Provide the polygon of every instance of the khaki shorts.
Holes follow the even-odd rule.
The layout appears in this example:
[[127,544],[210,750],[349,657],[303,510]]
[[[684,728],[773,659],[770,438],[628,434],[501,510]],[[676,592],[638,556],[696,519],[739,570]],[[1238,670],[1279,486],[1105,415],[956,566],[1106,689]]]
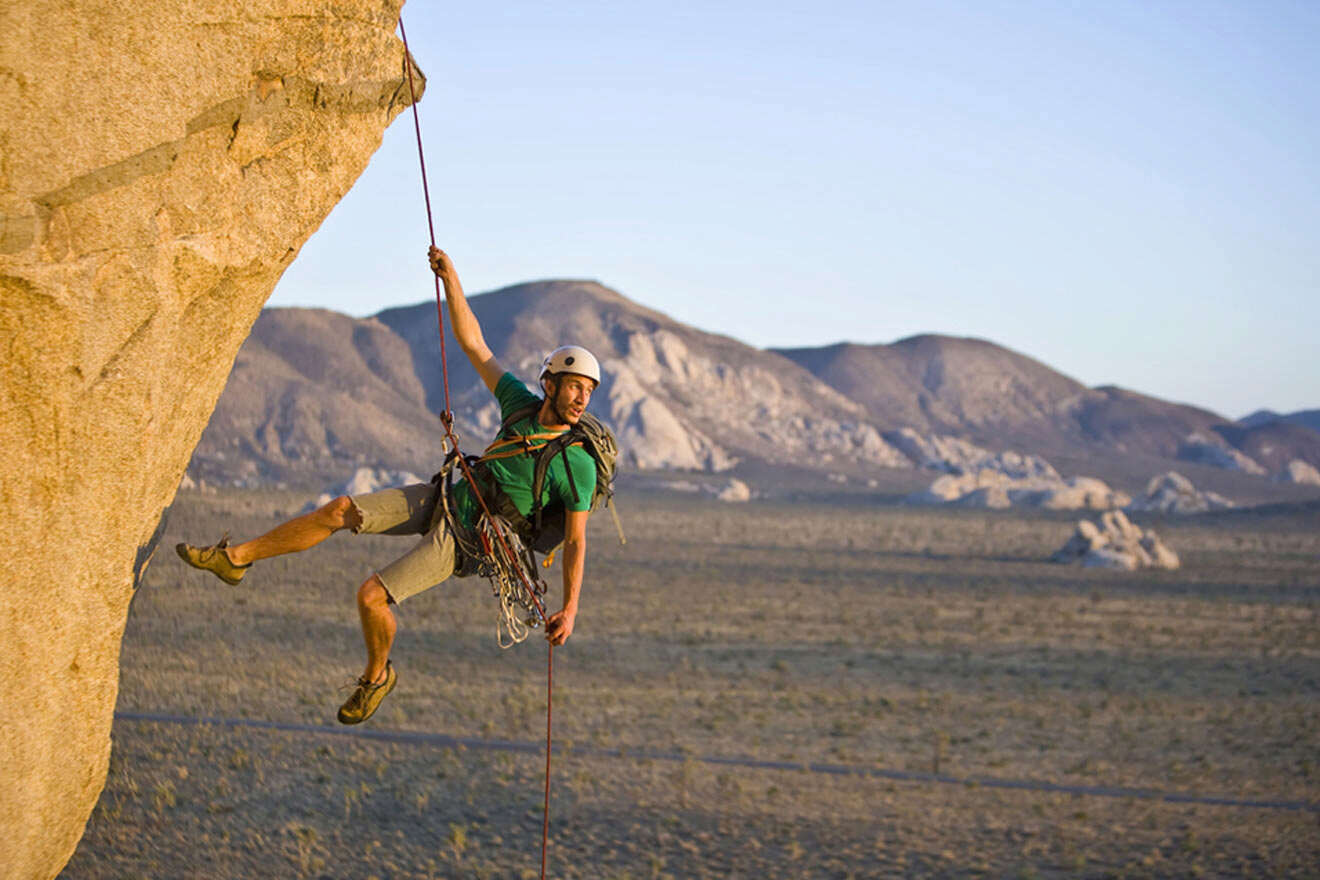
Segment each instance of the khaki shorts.
[[399,535],[422,535],[421,540],[407,553],[376,572],[392,601],[399,603],[444,581],[454,572],[456,560],[456,544],[451,528],[443,516],[432,526],[435,509],[435,485],[426,483],[393,488],[351,497],[352,502],[363,519],[355,533]]

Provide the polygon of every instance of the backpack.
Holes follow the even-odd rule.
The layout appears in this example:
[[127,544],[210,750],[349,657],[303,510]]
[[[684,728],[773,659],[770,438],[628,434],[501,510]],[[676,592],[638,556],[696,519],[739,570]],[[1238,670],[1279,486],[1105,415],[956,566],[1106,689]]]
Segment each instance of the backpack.
[[[551,554],[563,542],[565,530],[565,509],[562,504],[554,503],[543,509],[541,500],[546,473],[555,455],[563,455],[566,475],[575,501],[581,501],[567,459],[567,448],[578,444],[589,454],[596,466],[596,480],[588,510],[594,511],[603,504],[610,507],[622,542],[626,543],[612,501],[618,451],[614,435],[599,419],[585,412],[576,424],[564,433],[550,440],[534,453],[534,471],[532,487],[533,508],[525,518],[489,476],[489,471],[479,465],[477,470],[483,490],[500,514],[506,517],[531,548],[544,554]],[[515,411],[502,421],[497,437],[502,437],[512,425],[537,413],[544,402],[539,400]]]

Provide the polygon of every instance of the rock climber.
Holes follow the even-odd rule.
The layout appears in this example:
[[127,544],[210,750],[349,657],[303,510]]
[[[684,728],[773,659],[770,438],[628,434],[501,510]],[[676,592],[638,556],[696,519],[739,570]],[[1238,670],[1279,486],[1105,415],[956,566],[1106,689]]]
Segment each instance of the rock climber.
[[[463,554],[448,517],[437,514],[438,488],[429,482],[353,496],[341,496],[250,541],[230,545],[227,535],[211,547],[177,544],[177,553],[191,566],[212,572],[228,584],[237,585],[257,560],[309,549],[339,531],[423,536],[409,552],[368,576],[357,589],[357,604],[366,650],[366,666],[337,715],[340,722],[353,725],[369,718],[396,685],[397,675],[389,656],[397,625],[391,606],[426,591],[454,574]],[[600,379],[600,368],[593,354],[579,346],[562,346],[546,355],[538,378],[545,397],[539,398],[496,360],[466,299],[451,257],[434,246],[429,250],[430,267],[442,281],[454,336],[479,375],[500,404],[503,419],[538,402],[533,415],[505,427],[500,437],[543,438],[566,432],[579,422]],[[574,631],[585,565],[587,519],[597,471],[591,456],[576,444],[551,459],[544,481],[541,506],[564,505],[563,607],[546,618],[546,637],[551,645],[563,645]],[[511,443],[506,453],[487,464],[493,492],[502,492],[526,518],[533,506],[532,493],[534,458]],[[469,486],[460,480],[453,490],[453,509],[458,528],[471,528],[480,512]]]

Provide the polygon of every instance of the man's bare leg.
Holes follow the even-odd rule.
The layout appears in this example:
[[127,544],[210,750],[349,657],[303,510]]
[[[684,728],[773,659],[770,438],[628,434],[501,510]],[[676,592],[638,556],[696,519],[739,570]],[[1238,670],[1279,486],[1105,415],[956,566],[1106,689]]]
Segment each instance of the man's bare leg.
[[387,660],[396,629],[396,621],[389,606],[390,597],[378,575],[373,574],[359,587],[357,601],[367,653],[366,668],[356,687],[339,710],[337,718],[343,724],[358,724],[372,717],[385,697],[397,684],[397,675]]
[[235,565],[244,566],[258,560],[309,549],[323,541],[335,532],[345,528],[356,528],[361,525],[361,515],[347,496],[339,496],[318,509],[283,523],[272,530],[252,540],[226,548],[227,555]]
[[387,662],[397,627],[395,616],[389,607],[390,601],[389,595],[377,574],[372,574],[360,587],[357,593],[357,602],[367,654],[367,663],[362,678],[367,682],[378,683],[384,680]]

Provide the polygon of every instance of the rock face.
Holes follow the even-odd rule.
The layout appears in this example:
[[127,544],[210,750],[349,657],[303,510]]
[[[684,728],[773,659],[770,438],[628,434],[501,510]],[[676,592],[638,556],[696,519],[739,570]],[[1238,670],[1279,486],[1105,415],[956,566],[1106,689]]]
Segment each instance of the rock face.
[[1187,477],[1172,471],[1152,478],[1148,484],[1144,496],[1133,501],[1125,508],[1131,511],[1155,511],[1178,514],[1192,514],[1234,507],[1233,502],[1213,492],[1198,490]]
[[988,469],[998,471],[1014,478],[1037,477],[1047,479],[1059,479],[1059,474],[1049,462],[1037,455],[1027,455],[1011,450],[994,453],[961,438],[932,434],[923,435],[911,427],[904,427],[897,431],[884,433],[884,439],[908,457],[917,466],[953,474],[969,473]]
[[910,428],[884,435],[886,439],[922,466],[945,472],[925,490],[909,496],[907,502],[918,504],[956,504],[962,506],[997,509],[1020,507],[1060,510],[1107,510],[1128,504],[1130,498],[1099,480],[1087,477],[1063,478],[1049,462],[1040,457],[1009,450],[995,454],[960,439],[934,435],[922,436]]
[[22,701],[10,700],[0,735],[0,877],[53,877],[70,857],[105,780],[120,641],[134,584],[153,551],[159,525],[242,341],[275,283],[310,234],[361,173],[392,118],[406,106],[402,47],[394,32],[399,3],[382,0],[232,0],[198,4],[34,0],[0,5],[0,414],[0,498],[8,522],[0,537],[0,640],[5,680],[30,683]]
[[1134,524],[1119,510],[1103,513],[1098,524],[1085,520],[1079,521],[1073,536],[1050,558],[1053,562],[1067,564],[1080,564],[1084,567],[1098,567],[1128,570],[1151,567],[1173,570],[1181,565],[1176,553],[1162,543],[1153,530],[1144,530]]
[[1306,462],[1295,458],[1283,468],[1277,476],[1277,480],[1281,482],[1302,485],[1320,486],[1320,471]]
[[1245,454],[1231,447],[1216,434],[1212,437],[1195,431],[1183,440],[1177,451],[1177,457],[1181,460],[1254,475],[1262,475],[1267,472],[1262,466]]

